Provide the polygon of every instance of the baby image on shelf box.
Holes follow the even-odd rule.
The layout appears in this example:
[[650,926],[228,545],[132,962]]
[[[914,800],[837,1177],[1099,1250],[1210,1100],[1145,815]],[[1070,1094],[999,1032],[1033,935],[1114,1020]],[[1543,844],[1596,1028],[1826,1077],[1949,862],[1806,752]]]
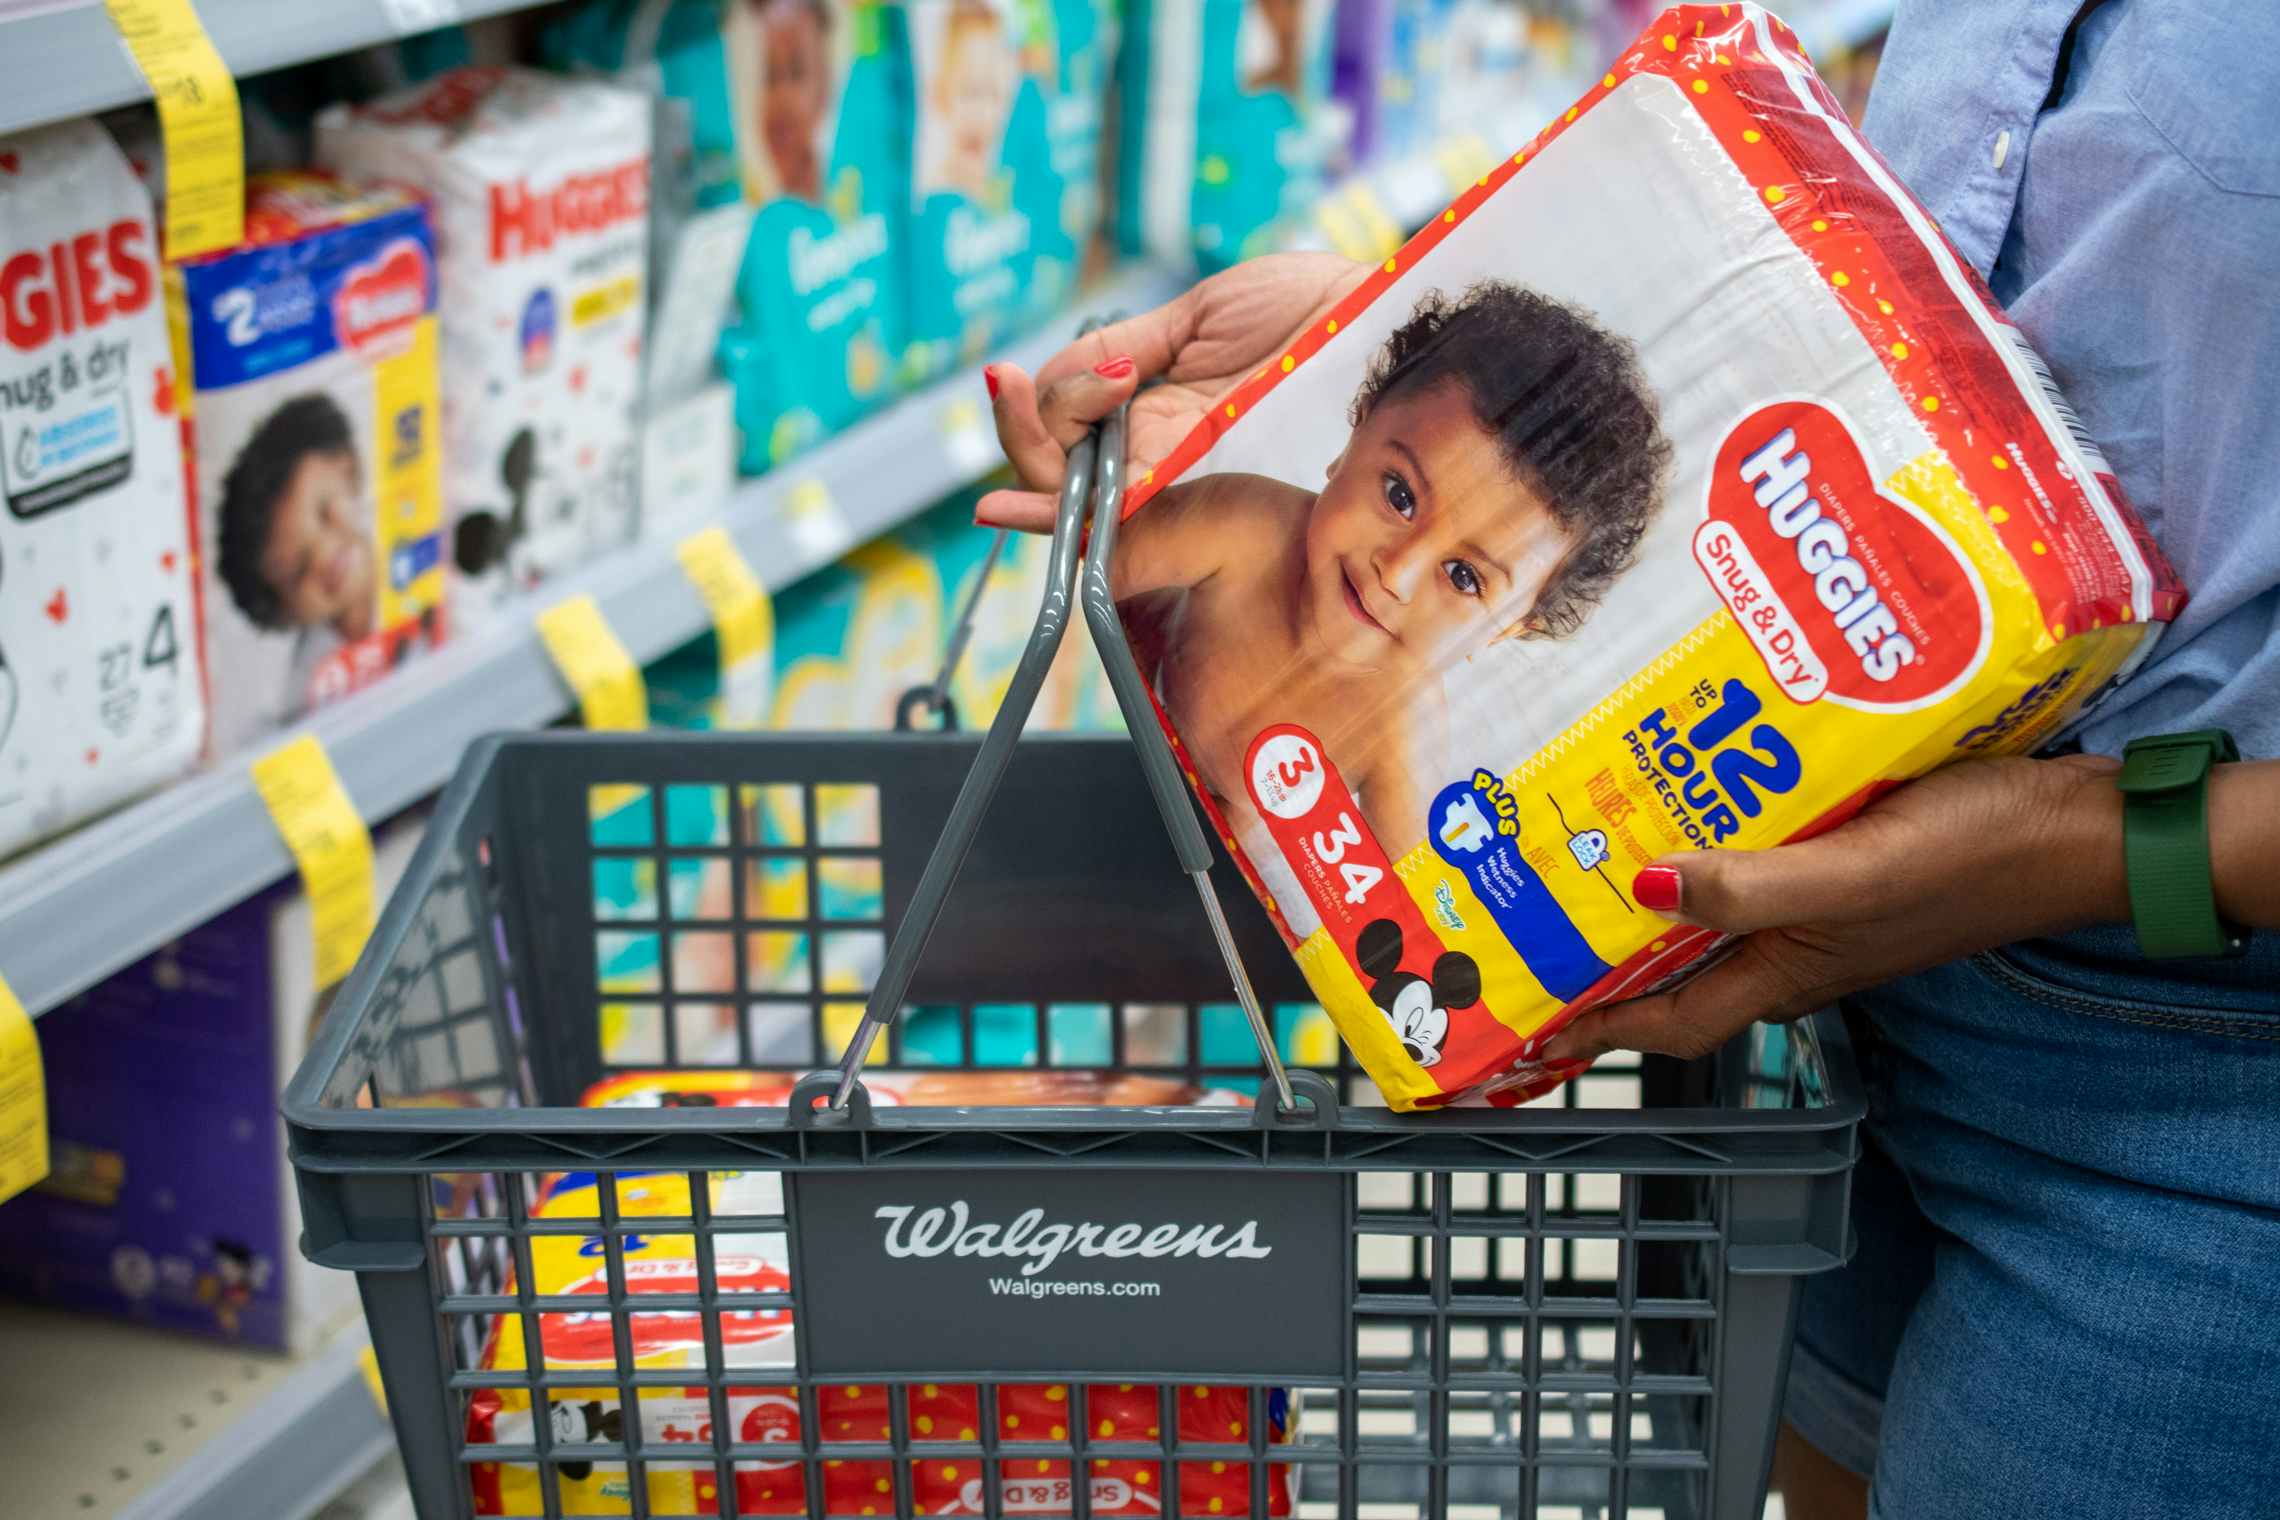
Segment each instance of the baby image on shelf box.
[[317,119],[317,155],[323,167],[362,182],[407,184],[429,198],[438,268],[444,485],[452,516],[452,559],[460,575],[453,607],[481,619],[514,593],[539,585],[630,539],[634,529],[640,361],[644,347],[651,111],[645,96],[613,85],[519,68],[466,67],[364,104],[330,107]]
[[1055,310],[1071,290],[1098,215],[1097,160],[1115,18],[1099,0],[907,0],[914,118],[910,320],[916,370],[929,375],[977,359],[1027,321]]
[[257,175],[248,187],[246,244],[177,265],[168,276],[188,331],[211,720],[209,749],[224,756],[316,706],[364,687],[444,635],[444,561],[434,257],[426,208],[400,189],[356,189],[314,174]]
[[762,472],[848,423],[892,393],[902,340],[903,292],[894,254],[908,188],[908,128],[903,111],[903,61],[900,9],[881,3],[827,4],[822,0],[729,0],[722,13],[720,43],[729,76],[736,158],[746,197],[757,209],[738,280],[739,320],[721,338],[722,368],[735,388],[742,469]]
[[1955,757],[2032,748],[2142,655],[2183,594],[2026,342],[1833,104],[1785,27],[1753,5],[1669,10],[1572,110],[1492,171],[1136,481],[1114,571],[1122,614],[1192,780],[1346,1040],[1396,1108],[1527,1099],[1574,1073],[1535,1060],[1541,1042],[1581,1008],[1643,992],[1701,962],[1715,937],[1646,912],[1626,891],[1636,867],[1678,849],[1765,847],[1835,826],[1887,788]]

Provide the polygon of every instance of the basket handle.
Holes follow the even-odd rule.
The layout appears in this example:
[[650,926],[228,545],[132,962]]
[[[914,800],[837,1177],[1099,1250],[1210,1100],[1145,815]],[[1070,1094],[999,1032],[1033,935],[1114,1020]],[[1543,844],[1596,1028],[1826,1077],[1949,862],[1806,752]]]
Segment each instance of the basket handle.
[[1099,439],[1093,431],[1069,448],[1057,506],[1045,587],[1038,616],[1009,687],[950,810],[945,826],[892,938],[860,1024],[841,1059],[833,1108],[844,1107],[854,1089],[865,1057],[879,1030],[897,1015],[948,896],[970,852],[982,820],[996,794],[1013,751],[1062,643],[1075,593],[1085,501],[1090,494]]
[[1129,401],[1102,422],[1094,478],[1091,534],[1084,565],[1081,602],[1092,639],[1142,765],[1143,772],[1182,867],[1195,886],[1218,947],[1284,1111],[1298,1108],[1290,1077],[1282,1063],[1271,1028],[1228,925],[1210,876],[1214,855],[1190,797],[1181,766],[1159,722],[1148,683],[1134,657],[1112,593],[1111,564],[1123,510],[1126,475],[1125,449]]

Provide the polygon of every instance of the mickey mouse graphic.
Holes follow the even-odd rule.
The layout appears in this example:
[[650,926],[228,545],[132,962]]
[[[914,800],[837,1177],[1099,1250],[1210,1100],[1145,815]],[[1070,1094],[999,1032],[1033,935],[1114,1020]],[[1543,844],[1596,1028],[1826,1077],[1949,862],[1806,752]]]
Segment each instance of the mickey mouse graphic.
[[1383,1011],[1409,1058],[1421,1068],[1438,1065],[1449,1026],[1449,1010],[1472,1007],[1480,1000],[1481,980],[1476,961],[1462,952],[1446,952],[1435,960],[1430,980],[1399,969],[1404,946],[1402,930],[1393,920],[1379,919],[1366,924],[1357,941],[1357,960],[1362,971],[1372,979],[1371,997]]
[[[618,1408],[607,1409],[596,1399],[581,1404],[555,1403],[550,1410],[554,1439],[557,1444],[580,1444],[623,1441],[623,1415]],[[591,1460],[566,1460],[557,1464],[560,1477],[572,1482],[583,1482],[592,1476],[594,1465]]]

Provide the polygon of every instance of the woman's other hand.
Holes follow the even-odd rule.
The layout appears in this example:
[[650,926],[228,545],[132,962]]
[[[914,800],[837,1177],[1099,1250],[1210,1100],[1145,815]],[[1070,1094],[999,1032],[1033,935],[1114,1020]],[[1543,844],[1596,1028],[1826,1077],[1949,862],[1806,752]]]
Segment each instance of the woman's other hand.
[[1081,337],[1050,359],[1034,377],[1008,362],[985,369],[999,438],[1021,486],[988,492],[978,505],[977,520],[987,525],[1049,532],[1067,451],[1093,425],[1151,379],[1162,381],[1137,398],[1130,413],[1127,456],[1135,476],[1161,459],[1237,384],[1272,359],[1362,282],[1368,267],[1333,254],[1293,253],[1254,258],[1198,283],[1170,303]]
[[2007,943],[2128,917],[2117,761],[2072,756],[2058,761],[2014,758],[1958,764],[1887,793],[1843,825],[1807,841],[1763,850],[1721,850],[1673,855],[1640,871],[1632,895],[1665,917],[1741,936],[1728,957],[1671,991],[1586,1011],[1545,1045],[1547,1060],[1589,1059],[1619,1048],[1694,1058],[1714,1051],[1756,1019],[1786,1023],[1854,991]]

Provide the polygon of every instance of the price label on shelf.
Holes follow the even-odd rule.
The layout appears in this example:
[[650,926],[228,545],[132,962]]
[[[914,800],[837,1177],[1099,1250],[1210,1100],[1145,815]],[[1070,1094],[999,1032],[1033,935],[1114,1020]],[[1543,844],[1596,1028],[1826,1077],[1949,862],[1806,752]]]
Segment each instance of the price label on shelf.
[[578,701],[584,725],[588,730],[636,730],[648,727],[646,691],[640,671],[601,613],[591,595],[580,594],[544,611],[536,620],[536,627],[557,668]]
[[853,537],[827,487],[818,479],[810,478],[794,484],[786,497],[785,514],[792,537],[802,550],[817,558],[833,558],[851,545]]
[[159,113],[165,160],[164,239],[166,257],[174,261],[234,245],[243,241],[244,181],[242,123],[235,83],[188,0],[104,0],[113,23],[153,93]]
[[733,726],[752,727],[765,722],[772,686],[774,617],[770,595],[725,531],[717,525],[691,536],[677,548],[677,557],[708,608],[718,640],[724,712]]
[[316,986],[327,989],[346,976],[370,935],[375,921],[376,897],[372,844],[364,820],[347,794],[320,741],[305,734],[253,763],[249,773],[278,831],[294,857],[311,907]]
[[961,397],[951,401],[942,410],[939,421],[951,459],[958,470],[971,477],[978,477],[992,469],[1000,460],[995,438],[979,405],[971,398]]
[[48,1133],[42,1060],[31,1019],[4,979],[0,977],[0,1203],[44,1180],[49,1170]]

